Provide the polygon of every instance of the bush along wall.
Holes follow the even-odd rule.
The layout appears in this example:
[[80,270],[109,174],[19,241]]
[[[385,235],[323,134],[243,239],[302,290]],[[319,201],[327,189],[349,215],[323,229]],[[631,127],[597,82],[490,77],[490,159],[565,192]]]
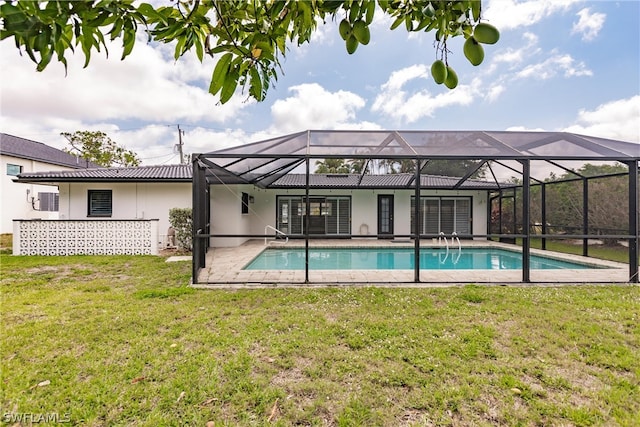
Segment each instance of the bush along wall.
[[192,208],[173,208],[169,210],[169,221],[175,232],[176,245],[181,249],[192,251]]

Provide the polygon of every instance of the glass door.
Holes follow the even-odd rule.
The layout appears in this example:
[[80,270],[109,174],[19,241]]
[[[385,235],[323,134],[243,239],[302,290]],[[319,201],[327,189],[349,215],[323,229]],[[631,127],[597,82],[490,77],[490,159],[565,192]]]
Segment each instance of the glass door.
[[394,212],[394,195],[378,195],[378,234],[380,238],[392,238],[394,233],[394,226],[393,222]]

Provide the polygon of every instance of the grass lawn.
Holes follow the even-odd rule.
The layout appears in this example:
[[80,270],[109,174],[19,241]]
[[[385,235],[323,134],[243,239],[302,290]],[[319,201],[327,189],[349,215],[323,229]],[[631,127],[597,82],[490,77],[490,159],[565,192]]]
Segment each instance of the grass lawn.
[[77,425],[108,426],[204,425],[211,420],[216,425],[511,425],[640,425],[640,286],[512,287],[486,286],[411,289],[369,288],[273,289],[196,291],[186,286],[190,276],[190,263],[166,263],[159,257],[16,257],[1,255],[1,297],[1,423],[12,423],[23,414],[54,414]]
[[[588,249],[589,256],[595,258],[629,264],[629,255],[627,247],[620,245],[613,246],[597,245],[591,244]],[[546,250],[571,254],[582,255],[583,248],[581,244],[570,243],[565,240],[559,240],[547,239]],[[531,240],[531,248],[542,249],[542,239],[534,237]],[[522,239],[518,238],[516,243],[522,247]],[[639,264],[640,262],[640,253],[639,255]]]

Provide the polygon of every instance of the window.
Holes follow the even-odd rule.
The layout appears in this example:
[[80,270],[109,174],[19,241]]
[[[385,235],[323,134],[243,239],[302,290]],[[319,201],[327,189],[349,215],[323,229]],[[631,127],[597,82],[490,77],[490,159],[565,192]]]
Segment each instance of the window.
[[23,168],[21,165],[7,164],[7,170],[6,174],[10,176],[16,176],[23,172]]
[[242,195],[242,202],[241,213],[244,214],[248,214],[249,212],[249,194],[243,192]]
[[39,211],[46,211],[57,212],[59,209],[59,193],[40,192],[38,193],[39,207]]
[[112,217],[112,190],[88,190],[88,212],[87,216],[92,217]]

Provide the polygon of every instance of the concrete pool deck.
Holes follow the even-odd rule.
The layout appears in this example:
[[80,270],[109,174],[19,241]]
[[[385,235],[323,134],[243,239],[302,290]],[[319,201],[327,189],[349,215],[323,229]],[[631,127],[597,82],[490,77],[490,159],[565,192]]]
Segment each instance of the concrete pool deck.
[[[506,284],[522,284],[522,270],[420,270],[420,282],[414,282],[414,270],[309,270],[309,283],[305,283],[305,270],[242,270],[245,266],[267,247],[262,240],[251,240],[238,247],[220,248],[209,248],[206,257],[206,266],[201,270],[195,287],[217,288],[234,287],[283,287],[338,286],[451,286],[457,284],[479,283]],[[530,279],[532,283],[540,284],[581,283],[628,283],[629,267],[625,264],[574,255],[531,249],[532,254],[608,268],[582,269],[530,270]],[[405,247],[414,248],[412,240],[399,241],[368,239],[321,239],[308,242],[310,247]],[[518,246],[488,241],[461,241],[462,249],[470,247],[493,247],[520,251]],[[304,240],[290,240],[285,247],[304,247]],[[441,247],[430,240],[421,242],[421,247]]]

